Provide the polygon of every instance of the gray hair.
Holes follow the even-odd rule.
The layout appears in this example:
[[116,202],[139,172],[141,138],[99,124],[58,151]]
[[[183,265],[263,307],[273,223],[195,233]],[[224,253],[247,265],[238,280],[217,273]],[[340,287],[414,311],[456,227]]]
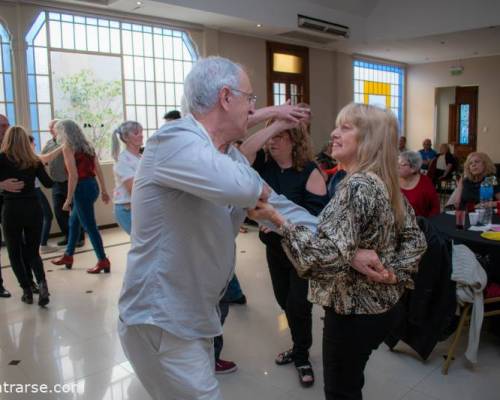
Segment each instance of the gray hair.
[[55,128],[58,138],[60,142],[66,144],[69,148],[75,152],[82,152],[91,156],[95,156],[95,151],[92,145],[88,141],[79,125],[75,121],[68,119],[64,119],[66,120],[61,120],[56,123]]
[[419,152],[411,151],[405,151],[400,154],[400,157],[407,161],[409,165],[410,168],[416,171],[419,171],[423,163],[421,154]]
[[231,88],[238,89],[240,82],[241,74],[243,70],[242,66],[228,59],[220,57],[210,57],[199,59],[195,64],[185,79],[184,86],[183,111],[202,114],[211,110],[216,104],[220,90],[225,86]]
[[120,150],[120,140],[126,144],[126,140],[130,134],[138,131],[143,129],[141,123],[134,121],[126,121],[121,124],[114,131],[112,136],[112,140],[111,153],[114,160],[117,161]]

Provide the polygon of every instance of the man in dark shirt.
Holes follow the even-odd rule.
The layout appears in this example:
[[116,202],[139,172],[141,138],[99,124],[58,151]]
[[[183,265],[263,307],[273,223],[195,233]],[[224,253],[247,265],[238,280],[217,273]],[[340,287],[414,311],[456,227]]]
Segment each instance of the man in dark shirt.
[[[7,179],[0,182],[0,224],[1,222],[1,216],[3,203],[3,199],[2,192],[5,190],[11,192],[18,192],[24,187],[24,183],[15,179]],[[6,116],[0,114],[0,145],[1,145],[5,133],[9,127],[9,122]],[[4,288],[3,284],[3,280],[1,272],[1,264],[0,266],[0,298],[6,298],[11,297],[11,294]],[[0,249],[2,242],[2,231],[0,227]]]

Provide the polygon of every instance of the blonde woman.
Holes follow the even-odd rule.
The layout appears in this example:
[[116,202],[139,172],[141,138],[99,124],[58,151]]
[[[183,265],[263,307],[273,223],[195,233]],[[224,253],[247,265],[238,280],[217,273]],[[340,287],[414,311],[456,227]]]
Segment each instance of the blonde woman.
[[[265,128],[249,138],[240,146],[240,150],[253,165],[260,175],[275,192],[283,195],[293,202],[305,208],[312,214],[318,215],[328,201],[325,181],[313,159],[307,121],[297,122],[286,120],[276,120]],[[314,384],[314,374],[309,358],[309,350],[312,344],[312,304],[307,300],[308,288],[308,281],[298,276],[296,271],[283,250],[280,236],[273,232],[261,231],[260,238],[266,247],[266,256],[276,300],[286,314],[293,344],[291,349],[278,353],[275,362],[279,365],[294,363],[302,386],[309,387]],[[266,151],[260,150],[265,145]],[[300,105],[306,109],[308,105]]]
[[43,213],[35,190],[35,181],[37,177],[44,186],[51,187],[53,183],[47,174],[40,159],[35,153],[30,143],[29,136],[21,126],[12,126],[7,130],[0,149],[0,182],[9,179],[16,179],[24,183],[24,187],[20,191],[12,192],[7,190],[3,192],[4,202],[2,212],[2,222],[8,253],[13,270],[20,285],[23,290],[22,301],[28,304],[33,304],[33,295],[31,279],[25,267],[25,262],[31,267],[35,275],[39,288],[39,297],[38,304],[43,307],[49,303],[49,292],[42,261],[39,254],[39,248],[42,229]]
[[86,269],[88,273],[96,274],[102,272],[110,273],[110,262],[105,253],[101,236],[97,227],[94,209],[94,204],[99,196],[99,185],[101,193],[101,197],[104,203],[109,203],[110,198],[107,192],[100,164],[93,147],[87,140],[80,127],[73,120],[61,120],[55,124],[58,139],[64,144],[63,153],[65,165],[68,172],[68,191],[66,200],[62,210],[71,211],[69,222],[69,234],[68,243],[64,255],[60,258],[51,262],[55,265],[65,265],[68,270],[72,268],[73,256],[80,232],[80,224],[88,234],[98,260],[96,266]]
[[[464,175],[457,187],[456,208],[459,209],[459,207],[464,208],[470,203],[477,204],[480,202],[480,187],[485,178],[491,176],[495,176],[496,172],[496,167],[488,155],[481,152],[473,152],[468,155],[464,165]],[[495,200],[500,200],[500,185],[493,186]]]
[[[411,275],[417,270],[419,260],[426,248],[425,238],[417,225],[413,210],[404,200],[399,187],[397,161],[398,122],[390,111],[362,104],[350,104],[339,112],[335,129],[332,133],[332,156],[342,164],[348,174],[339,185],[334,196],[319,216],[318,230],[315,234],[306,228],[290,224],[268,204],[260,202],[257,208],[249,213],[253,219],[268,219],[277,226],[283,235],[283,247],[301,277],[310,279],[310,299],[325,308],[323,340],[323,362],[326,399],[361,399],[364,382],[364,369],[372,351],[376,349],[385,338],[396,318],[399,301],[405,289],[414,287]],[[353,257],[358,249],[370,249],[376,252],[386,269],[377,280],[369,279],[353,266]]]

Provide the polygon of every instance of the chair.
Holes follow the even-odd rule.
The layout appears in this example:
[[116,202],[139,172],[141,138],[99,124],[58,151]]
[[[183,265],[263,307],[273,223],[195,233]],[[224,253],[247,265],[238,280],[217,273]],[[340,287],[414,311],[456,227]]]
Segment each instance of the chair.
[[[463,330],[466,325],[466,323],[470,321],[470,315],[472,307],[472,304],[468,304],[462,308],[459,321],[455,335],[453,340],[448,350],[447,354],[446,359],[442,367],[442,374],[447,376],[451,362],[453,361],[456,349]],[[493,297],[491,298],[487,298],[483,301],[485,305],[490,304],[500,304],[500,297]],[[500,314],[500,308],[495,310],[487,311],[484,312],[484,317],[499,316]]]

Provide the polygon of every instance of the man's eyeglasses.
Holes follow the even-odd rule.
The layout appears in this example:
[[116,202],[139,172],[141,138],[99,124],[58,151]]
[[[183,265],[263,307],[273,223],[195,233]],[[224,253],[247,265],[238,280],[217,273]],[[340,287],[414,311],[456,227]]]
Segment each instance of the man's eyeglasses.
[[246,96],[247,96],[247,100],[249,104],[255,104],[257,100],[257,96],[251,93],[246,92],[235,88],[230,87],[231,90],[242,94]]

